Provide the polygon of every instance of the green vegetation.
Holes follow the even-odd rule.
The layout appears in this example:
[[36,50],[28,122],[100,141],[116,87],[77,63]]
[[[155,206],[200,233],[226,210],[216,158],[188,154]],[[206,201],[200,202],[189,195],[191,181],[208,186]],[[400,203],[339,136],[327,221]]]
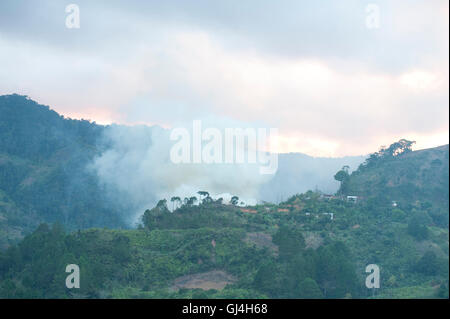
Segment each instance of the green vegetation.
[[[1,297],[80,298],[323,298],[433,298],[449,296],[444,291],[448,284],[448,229],[436,225],[428,217],[427,238],[417,237],[409,225],[417,218],[415,213],[402,206],[379,205],[374,209],[373,202],[351,203],[338,198],[326,199],[318,192],[308,192],[293,197],[279,205],[262,205],[251,207],[258,213],[248,213],[239,207],[216,202],[204,201],[198,205],[183,204],[173,212],[168,211],[165,201],[161,201],[152,209],[145,212],[142,225],[137,230],[117,230],[95,229],[66,233],[58,223],[50,227],[44,224],[20,243],[11,247],[0,255],[0,293]],[[381,269],[381,288],[375,294],[365,287],[365,265],[377,263]],[[79,264],[81,271],[81,288],[73,290],[65,289],[65,266],[72,263]],[[219,280],[206,275],[215,271],[222,272],[235,279],[224,283],[221,288],[210,288],[220,284]],[[197,276],[195,281],[189,282],[189,276]],[[428,214],[426,210],[422,210],[419,217]],[[184,284],[174,284],[185,277]]]
[[411,147],[414,142],[401,140],[386,148],[382,147],[380,151],[370,155],[365,162],[355,171],[347,177],[342,178],[342,185],[339,193],[346,195],[355,195],[373,199],[377,202],[388,201],[394,201],[409,208],[420,203],[422,209],[427,209],[435,222],[443,226],[448,226],[449,196],[449,145],[435,148],[411,152]]
[[[137,229],[125,229],[120,214],[122,207],[110,207],[103,188],[85,168],[87,163],[103,149],[96,143],[104,128],[89,122],[68,120],[24,97],[11,95],[0,98],[0,298],[448,298],[449,232],[448,225],[448,146],[413,152],[410,141],[401,140],[373,154],[355,171],[350,174],[346,165],[333,177],[342,184],[335,197],[311,191],[296,195],[278,204],[267,203],[243,207],[236,194],[229,203],[211,197],[208,191],[199,191],[196,196],[181,198],[175,194],[169,200],[161,199],[154,207],[143,212],[141,223]],[[368,264],[377,264],[381,271],[381,288],[375,291],[365,288],[365,269]],[[67,264],[78,264],[81,272],[81,288],[69,290],[65,286]],[[347,201],[347,195],[359,196],[356,202]]]
[[41,222],[60,223],[70,230],[92,227],[108,227],[119,228],[125,226],[118,207],[112,207],[96,177],[86,169],[87,164],[103,149],[97,142],[106,128],[85,120],[76,120],[66,119],[50,109],[23,96],[11,95],[0,96],[0,249],[18,241],[37,227]]

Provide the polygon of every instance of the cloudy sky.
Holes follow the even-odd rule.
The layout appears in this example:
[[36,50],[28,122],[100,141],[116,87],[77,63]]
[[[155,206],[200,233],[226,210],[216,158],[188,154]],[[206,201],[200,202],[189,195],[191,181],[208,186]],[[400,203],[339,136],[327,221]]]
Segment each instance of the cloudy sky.
[[[24,94],[68,117],[91,119],[99,123],[156,124],[169,128],[184,125],[195,119],[207,119],[214,123],[238,123],[242,126],[275,127],[279,129],[281,152],[301,152],[318,156],[334,156],[366,154],[401,138],[415,139],[419,149],[448,143],[449,63],[449,14],[448,1],[350,1],[264,1],[258,0],[136,1],[36,1],[2,0],[0,4],[0,94]],[[66,5],[76,3],[80,10],[80,29],[66,28]]]

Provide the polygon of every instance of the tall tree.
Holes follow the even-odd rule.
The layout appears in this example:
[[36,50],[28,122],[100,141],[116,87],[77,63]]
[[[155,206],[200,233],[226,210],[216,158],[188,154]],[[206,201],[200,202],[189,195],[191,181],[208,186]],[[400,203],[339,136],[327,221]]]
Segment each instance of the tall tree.
[[200,191],[196,192],[200,195],[200,200],[202,200],[202,195],[203,197],[207,197],[209,196],[209,192],[205,191]]

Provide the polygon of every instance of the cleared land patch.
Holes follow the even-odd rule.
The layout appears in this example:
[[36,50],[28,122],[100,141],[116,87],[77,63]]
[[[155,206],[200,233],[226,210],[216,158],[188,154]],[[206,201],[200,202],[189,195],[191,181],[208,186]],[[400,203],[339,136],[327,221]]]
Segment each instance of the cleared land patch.
[[178,290],[182,288],[191,289],[196,289],[211,290],[209,289],[221,290],[227,285],[235,282],[236,278],[229,274],[223,271],[219,270],[214,270],[212,271],[188,275],[176,278],[171,288],[175,290]]

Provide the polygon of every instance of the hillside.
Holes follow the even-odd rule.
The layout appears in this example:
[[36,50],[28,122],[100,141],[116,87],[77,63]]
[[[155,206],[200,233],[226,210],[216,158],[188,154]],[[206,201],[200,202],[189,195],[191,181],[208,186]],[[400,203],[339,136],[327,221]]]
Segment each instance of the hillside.
[[[448,298],[448,277],[449,249],[448,210],[444,209],[446,201],[438,197],[431,203],[420,194],[420,200],[411,195],[411,202],[400,200],[393,206],[388,188],[384,188],[382,195],[375,193],[358,193],[362,197],[355,203],[342,196],[331,196],[311,191],[293,196],[283,203],[241,207],[210,198],[207,192],[199,192],[203,199],[193,198],[183,200],[173,197],[174,211],[169,211],[166,200],[160,200],[155,207],[144,212],[140,226],[134,230],[92,229],[66,233],[58,223],[51,227],[43,224],[23,241],[0,254],[0,296],[15,298]],[[353,174],[343,174],[345,183],[371,171],[382,171],[387,161],[401,171],[409,166],[409,161],[433,153],[445,157],[448,146],[416,153],[409,151],[395,158],[382,158],[376,152]],[[73,263],[79,265],[82,273],[80,290],[68,290],[63,284],[66,274],[63,267]],[[376,263],[380,268],[381,288],[373,292],[365,287],[365,266]]]
[[50,109],[23,96],[15,95],[0,96],[0,248],[16,241],[35,229],[42,222],[60,222],[70,229],[93,227],[123,227],[124,225],[114,208],[110,207],[95,176],[85,169],[87,163],[100,151],[97,139],[102,133],[103,127],[90,122],[66,119]]
[[[446,215],[442,222],[448,224],[449,194],[449,145],[428,149],[412,151],[408,148],[402,150],[399,141],[388,148],[373,154],[355,171],[343,178],[340,193],[346,195],[355,195],[365,199],[375,198],[380,201],[394,201],[405,206],[428,207],[433,210],[434,215],[441,214]],[[394,154],[400,150],[399,154]]]
[[[166,168],[165,161],[155,162],[153,157],[145,158],[151,145],[152,127],[133,128],[118,125],[102,126],[90,121],[66,119],[47,106],[41,105],[25,96],[15,94],[0,96],[0,250],[16,242],[37,228],[40,222],[54,223],[59,222],[68,230],[84,229],[92,227],[108,227],[112,228],[135,227],[131,220],[143,206],[155,204],[158,199],[157,193],[166,186],[163,182],[175,178],[159,178],[162,171],[155,174],[147,172]],[[258,190],[258,201],[278,202],[296,193],[316,188],[334,192],[339,184],[331,178],[334,172],[345,163],[355,167],[363,161],[363,157],[325,158],[316,158],[303,154],[280,154],[279,168],[275,176],[263,184],[250,180]],[[111,179],[99,178],[99,170],[112,174]],[[92,162],[101,157],[97,170],[90,169]],[[211,184],[221,185],[222,176],[217,175]],[[103,156],[112,165],[103,169]],[[148,169],[140,172],[136,167],[147,165]],[[109,154],[116,154],[117,162],[108,158]],[[143,202],[135,199],[138,192]],[[115,167],[116,162],[125,165]],[[131,162],[121,161],[132,158]],[[191,185],[195,190],[198,185]],[[221,192],[230,191],[222,188]]]
[[[85,168],[96,156],[110,150],[111,146],[102,139],[105,128],[91,122],[66,119],[55,112],[20,95],[0,96],[0,298],[435,298],[448,298],[449,231],[448,226],[448,146],[413,152],[410,141],[402,140],[372,154],[353,173],[345,166],[334,178],[342,184],[336,197],[317,190],[298,193],[277,204],[265,202],[252,206],[238,207],[239,198],[229,203],[210,197],[208,192],[199,192],[200,197],[180,198],[173,194],[170,212],[167,201],[163,198],[152,208],[141,211],[140,225],[135,229],[125,229],[124,216],[130,213],[132,203],[121,202],[122,196],[117,196],[113,201],[95,174]],[[308,167],[317,169],[329,162],[297,154],[281,162],[280,173],[272,181],[281,188],[284,179],[291,189],[299,186],[295,177],[309,178],[297,164],[307,159]],[[374,292],[365,288],[365,266],[376,263],[381,269],[381,288]],[[67,264],[78,264],[81,270],[81,289],[69,290],[65,286]],[[360,197],[355,203],[340,195],[356,195]],[[348,158],[354,166],[359,158]],[[272,196],[278,192],[274,185]]]
[[[268,204],[242,208],[216,201],[204,200],[200,205],[182,204],[171,214],[164,201],[144,213],[141,228],[134,230],[116,230],[96,229],[67,233],[58,224],[51,227],[43,225],[19,244],[0,254],[0,296],[18,298],[373,298],[423,298],[448,297],[448,228],[439,227],[429,219],[416,227],[416,216],[427,217],[427,211],[411,211],[406,207],[374,206],[337,199],[326,199],[320,193],[308,192],[293,197],[279,205]],[[381,270],[381,288],[374,293],[365,287],[365,265],[377,263]],[[65,289],[65,265],[74,263],[81,268],[81,288],[73,290]]]

